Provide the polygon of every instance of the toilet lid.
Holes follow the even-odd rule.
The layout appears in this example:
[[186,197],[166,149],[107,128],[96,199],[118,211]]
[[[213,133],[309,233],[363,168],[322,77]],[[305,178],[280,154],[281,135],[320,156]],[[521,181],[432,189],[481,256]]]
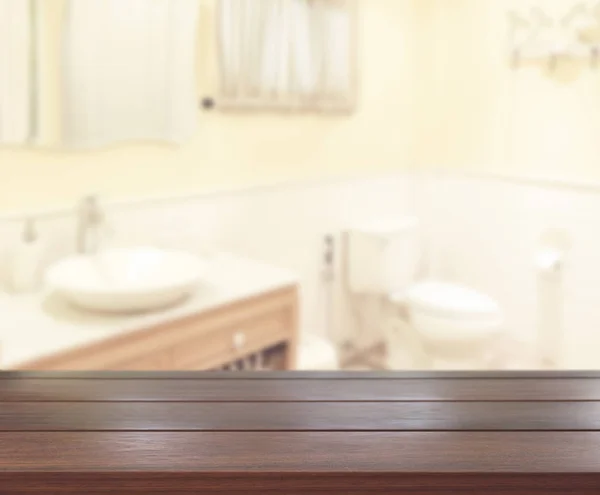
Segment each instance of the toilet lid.
[[417,284],[408,290],[407,299],[409,305],[418,310],[450,318],[459,318],[463,319],[489,317],[498,317],[500,309],[497,303],[490,297],[475,290],[459,285],[434,281],[430,281]]

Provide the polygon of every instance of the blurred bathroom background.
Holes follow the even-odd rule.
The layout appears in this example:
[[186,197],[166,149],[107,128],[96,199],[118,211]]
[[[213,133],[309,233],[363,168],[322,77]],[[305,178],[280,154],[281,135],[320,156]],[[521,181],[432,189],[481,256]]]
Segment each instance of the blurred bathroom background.
[[[87,337],[114,322],[116,316],[64,318],[48,309],[48,269],[75,253],[76,225],[82,198],[94,198],[103,217],[96,248],[149,246],[207,257],[209,253],[230,253],[290,272],[298,292],[297,327],[290,331],[291,370],[600,369],[600,222],[600,2],[563,0],[0,0],[0,287],[0,368],[21,367],[42,357],[88,348]],[[260,347],[251,355],[211,368],[246,369]],[[93,275],[74,284],[80,292],[99,290]],[[155,321],[145,316],[138,329],[154,327]],[[236,350],[245,341],[235,334]]]

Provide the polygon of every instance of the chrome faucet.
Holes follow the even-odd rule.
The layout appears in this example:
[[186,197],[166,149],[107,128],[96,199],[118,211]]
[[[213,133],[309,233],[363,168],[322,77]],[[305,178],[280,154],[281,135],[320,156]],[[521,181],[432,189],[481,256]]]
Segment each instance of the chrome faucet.
[[104,214],[99,204],[97,196],[87,196],[81,200],[78,206],[77,211],[76,244],[76,250],[78,254],[88,254],[97,251],[99,242],[99,231],[104,222]]

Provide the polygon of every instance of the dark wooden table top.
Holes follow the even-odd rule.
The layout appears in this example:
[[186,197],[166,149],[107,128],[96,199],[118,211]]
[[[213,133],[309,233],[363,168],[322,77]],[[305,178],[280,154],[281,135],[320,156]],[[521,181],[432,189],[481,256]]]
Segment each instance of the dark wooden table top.
[[0,375],[0,494],[20,493],[137,494],[166,493],[230,494],[428,494],[600,494],[600,373],[325,373],[276,373],[232,374],[210,373],[34,373],[8,372]]

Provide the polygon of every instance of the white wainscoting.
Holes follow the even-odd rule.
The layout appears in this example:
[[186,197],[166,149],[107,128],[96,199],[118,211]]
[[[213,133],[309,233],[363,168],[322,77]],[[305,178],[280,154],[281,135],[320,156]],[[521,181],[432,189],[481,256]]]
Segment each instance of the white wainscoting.
[[548,229],[564,229],[569,235],[571,246],[564,268],[563,290],[565,345],[563,365],[568,368],[581,369],[600,369],[600,253],[600,189],[574,187],[570,184],[538,182],[534,180],[514,180],[442,174],[428,183],[428,207],[436,211],[436,244],[442,250],[443,272],[448,277],[471,285],[489,293],[499,301],[506,312],[508,329],[516,339],[526,342],[534,342],[536,326],[538,280],[533,257],[540,246],[540,236]]

